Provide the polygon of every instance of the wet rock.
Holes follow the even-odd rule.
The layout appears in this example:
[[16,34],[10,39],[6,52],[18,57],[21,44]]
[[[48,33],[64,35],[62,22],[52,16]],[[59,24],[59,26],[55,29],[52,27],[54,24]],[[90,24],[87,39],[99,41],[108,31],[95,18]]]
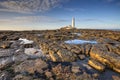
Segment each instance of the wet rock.
[[97,70],[102,71],[106,70],[105,69],[105,66],[102,64],[94,60],[90,60],[89,59],[88,64]]
[[48,64],[47,66],[46,62],[44,62],[44,61],[40,59],[35,59],[37,60],[27,60],[22,63],[19,65],[15,67],[15,72],[23,72],[34,73],[36,71],[40,73],[42,73],[44,71],[42,70],[48,68]]
[[64,61],[68,62],[75,61],[77,56],[75,56],[77,55],[65,49],[62,49],[57,52],[57,53],[62,60],[64,63]]

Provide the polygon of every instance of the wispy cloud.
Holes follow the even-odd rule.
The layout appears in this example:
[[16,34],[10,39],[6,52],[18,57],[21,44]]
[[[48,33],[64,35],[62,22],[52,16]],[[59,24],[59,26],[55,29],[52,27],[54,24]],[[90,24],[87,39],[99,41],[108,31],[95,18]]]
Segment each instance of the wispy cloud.
[[36,23],[34,24],[39,23],[43,24],[48,23],[52,23],[61,22],[65,22],[68,20],[54,18],[53,17],[45,16],[22,16],[24,17],[19,16],[21,17],[16,17],[9,19],[0,19],[0,24],[4,24],[2,25],[6,24],[19,25],[23,24],[21,25],[33,23],[33,24]]
[[96,19],[92,18],[94,19],[90,18],[92,19],[80,19],[79,21],[87,22],[91,21],[92,22],[105,22],[105,21],[100,19]]
[[86,9],[82,8],[62,8],[65,10],[73,12],[74,11],[86,11]]
[[4,1],[0,1],[0,5],[2,8],[1,7],[0,11],[4,11],[17,12],[27,13],[28,12],[42,12],[52,9],[50,8],[54,8],[60,5],[61,5],[62,2],[69,1],[67,0],[6,0]]

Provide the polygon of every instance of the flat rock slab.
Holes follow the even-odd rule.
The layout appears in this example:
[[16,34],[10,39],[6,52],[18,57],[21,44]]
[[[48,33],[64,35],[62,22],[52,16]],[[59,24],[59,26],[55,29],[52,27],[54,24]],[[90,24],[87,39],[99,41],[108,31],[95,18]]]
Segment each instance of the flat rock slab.
[[77,55],[76,54],[69,51],[65,49],[62,49],[57,52],[57,53],[64,63],[65,62],[71,62],[76,60],[77,59]]
[[48,64],[42,60],[41,59],[37,59],[35,60],[27,60],[23,62],[19,65],[14,68],[15,70],[15,72],[23,72],[34,73],[36,71],[41,73],[42,71],[42,69],[48,68]]

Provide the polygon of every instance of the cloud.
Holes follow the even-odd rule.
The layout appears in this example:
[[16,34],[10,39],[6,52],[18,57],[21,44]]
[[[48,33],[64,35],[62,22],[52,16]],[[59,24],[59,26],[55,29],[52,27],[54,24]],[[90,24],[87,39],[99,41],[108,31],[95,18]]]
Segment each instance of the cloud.
[[74,11],[86,11],[86,9],[82,8],[62,8],[65,10],[73,12]]
[[8,26],[8,24],[12,25],[10,24],[15,25],[22,25],[20,24],[24,25],[29,24],[34,24],[38,23],[42,24],[49,23],[56,23],[65,22],[68,20],[54,18],[53,17],[45,16],[21,16],[23,17],[19,16],[21,17],[16,17],[9,19],[0,19],[0,25],[2,25],[7,24]]
[[62,2],[69,1],[67,0],[4,0],[6,1],[1,1],[0,4],[1,8],[2,7],[0,11],[7,11],[20,12],[24,13],[29,12],[42,12],[50,10],[52,8],[54,8],[62,4]]
[[105,21],[98,19],[82,19],[78,21],[90,22],[88,21],[97,22],[105,22]]

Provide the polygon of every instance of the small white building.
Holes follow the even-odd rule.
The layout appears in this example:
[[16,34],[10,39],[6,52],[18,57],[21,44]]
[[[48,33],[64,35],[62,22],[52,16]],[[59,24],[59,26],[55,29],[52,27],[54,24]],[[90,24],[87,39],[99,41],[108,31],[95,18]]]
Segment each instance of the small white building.
[[75,18],[73,16],[72,20],[72,24],[68,26],[66,26],[60,29],[74,29],[75,27]]

